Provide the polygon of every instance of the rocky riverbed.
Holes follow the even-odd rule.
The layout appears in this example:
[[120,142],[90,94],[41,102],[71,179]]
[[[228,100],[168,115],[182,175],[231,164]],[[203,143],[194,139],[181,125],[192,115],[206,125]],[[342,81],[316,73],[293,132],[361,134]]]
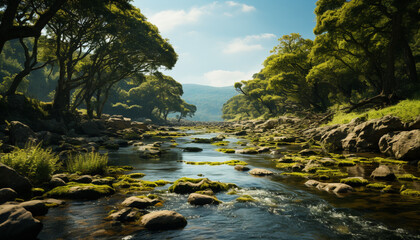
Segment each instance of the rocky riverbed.
[[[7,238],[28,238],[37,236],[41,230],[41,239],[54,232],[49,221],[72,213],[68,209],[78,209],[77,205],[99,205],[100,214],[95,215],[98,229],[93,233],[82,233],[83,237],[94,236],[117,236],[118,229],[131,236],[146,236],[138,232],[157,229],[164,230],[185,228],[192,221],[194,226],[198,227],[193,213],[203,212],[197,206],[207,205],[228,208],[236,203],[249,204],[249,213],[266,206],[277,212],[282,201],[271,195],[281,189],[293,188],[317,195],[303,198],[315,198],[318,203],[324,199],[331,204],[361,211],[374,208],[372,200],[378,197],[390,200],[375,207],[385,214],[391,214],[385,210],[396,200],[402,205],[395,208],[405,216],[400,219],[409,222],[404,229],[394,225],[386,229],[398,229],[405,234],[392,233],[391,236],[416,238],[414,229],[418,228],[418,209],[420,195],[418,161],[420,148],[419,119],[410,123],[402,123],[398,118],[390,117],[364,122],[358,118],[345,125],[317,127],[306,127],[310,124],[300,119],[283,117],[266,121],[249,121],[237,123],[221,123],[204,125],[192,124],[188,126],[160,126],[145,122],[135,122],[121,116],[107,116],[102,119],[91,121],[82,120],[71,128],[61,123],[52,121],[47,128],[35,128],[16,121],[1,127],[2,151],[7,152],[18,146],[22,147],[29,141],[42,142],[60,156],[60,161],[65,162],[69,153],[93,151],[109,152],[110,164],[106,173],[99,175],[57,173],[46,183],[35,185],[9,167],[0,165],[0,231]],[[347,235],[353,237],[351,229],[356,227],[354,223],[337,227],[326,235],[332,237]],[[291,209],[307,206],[305,202],[299,205],[300,200],[288,206],[287,212]],[[288,189],[284,198],[292,200],[295,193]],[[54,236],[67,238],[78,237],[77,233],[67,234]],[[185,210],[184,204],[195,206],[194,210]],[[303,211],[302,215],[309,216],[316,214]],[[286,236],[293,236],[293,232],[285,231]],[[231,214],[236,214],[239,209],[235,207]],[[385,224],[392,222],[385,216]],[[267,199],[275,202],[271,207]],[[374,216],[374,220],[381,221],[380,217]],[[269,236],[264,232],[259,236]],[[260,189],[263,193],[255,194]],[[42,231],[42,221],[45,226]]]

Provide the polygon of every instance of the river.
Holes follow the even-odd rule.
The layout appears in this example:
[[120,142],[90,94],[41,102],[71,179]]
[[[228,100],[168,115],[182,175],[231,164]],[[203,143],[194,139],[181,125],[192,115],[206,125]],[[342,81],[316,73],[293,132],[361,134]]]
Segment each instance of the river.
[[[224,203],[216,206],[193,206],[187,203],[188,195],[169,193],[165,191],[170,185],[154,189],[165,201],[162,207],[157,207],[158,210],[175,210],[187,218],[188,224],[183,230],[161,231],[149,231],[135,225],[112,224],[104,220],[108,212],[127,197],[119,194],[93,201],[69,201],[65,206],[51,209],[47,215],[41,219],[44,225],[38,239],[202,239],[363,239],[420,239],[420,205],[418,201],[403,200],[389,196],[381,196],[369,194],[354,194],[343,198],[308,188],[303,185],[301,179],[289,178],[278,175],[271,177],[254,177],[245,172],[236,171],[233,166],[223,165],[216,166],[202,165],[188,165],[181,161],[201,161],[220,162],[235,159],[247,162],[250,168],[265,168],[276,172],[280,172],[275,166],[272,155],[266,154],[251,155],[227,154],[215,151],[216,145],[191,143],[191,137],[210,138],[216,136],[216,132],[177,138],[178,147],[171,150],[159,159],[140,159],[130,146],[110,153],[110,165],[130,165],[135,168],[134,172],[141,172],[147,175],[142,179],[154,181],[160,179],[174,181],[182,177],[198,178],[201,174],[209,180],[234,183],[242,188],[237,193],[251,195],[258,202],[238,203],[235,200],[239,195],[229,195],[224,192],[215,195]],[[181,152],[182,148],[190,146],[203,148],[203,152]],[[228,147],[233,147],[239,139],[231,137],[225,140],[230,142]]]

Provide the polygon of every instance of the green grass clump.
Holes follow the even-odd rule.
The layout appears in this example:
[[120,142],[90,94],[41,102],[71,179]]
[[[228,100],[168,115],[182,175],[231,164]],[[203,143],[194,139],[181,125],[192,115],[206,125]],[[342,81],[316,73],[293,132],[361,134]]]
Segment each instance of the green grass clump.
[[72,173],[79,172],[83,174],[88,174],[92,175],[99,174],[104,174],[106,171],[108,162],[108,158],[107,154],[103,155],[100,154],[96,152],[91,152],[83,154],[78,154],[69,158],[67,162],[67,171]]
[[235,149],[231,149],[219,148],[221,149],[216,149],[216,151],[224,153],[235,153],[236,150]]
[[252,196],[248,195],[243,195],[239,197],[235,200],[238,202],[254,202],[256,201]]
[[59,164],[57,163],[59,159],[55,154],[53,154],[51,148],[45,149],[41,148],[40,144],[36,145],[32,144],[28,144],[22,149],[17,148],[10,153],[6,154],[0,158],[0,162],[16,170],[20,174],[28,178],[33,184],[38,184],[49,181],[51,179],[51,175],[59,168]]
[[[355,112],[350,113],[338,112],[328,124],[328,125],[341,124],[349,123],[353,119],[358,117],[363,118],[366,120],[376,119],[381,118],[387,115],[390,115],[398,117],[404,122],[408,122],[413,120],[420,115],[420,100],[402,100],[398,104],[378,110],[372,109],[368,111],[355,113]],[[407,111],[408,108],[411,111]]]
[[356,178],[356,177],[354,178],[348,178],[342,179],[341,178],[340,183],[343,183],[351,186],[354,187],[367,185],[369,182],[368,180],[360,178]]

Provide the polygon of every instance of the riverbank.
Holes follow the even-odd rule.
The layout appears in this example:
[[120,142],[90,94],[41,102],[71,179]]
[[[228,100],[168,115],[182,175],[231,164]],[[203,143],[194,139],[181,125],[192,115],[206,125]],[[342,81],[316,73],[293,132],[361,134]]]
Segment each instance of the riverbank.
[[[190,196],[184,203],[195,202],[225,206],[226,197],[229,203],[237,198],[239,202],[260,202],[261,198],[249,194],[251,189],[245,191],[240,189],[249,186],[248,181],[255,182],[255,178],[237,182],[237,178],[213,178],[206,179],[211,173],[210,169],[221,167],[227,171],[241,170],[248,177],[247,170],[270,181],[275,180],[324,197],[335,204],[358,209],[372,209],[371,199],[362,205],[357,199],[363,196],[366,200],[378,197],[390,199],[379,208],[387,208],[392,199],[399,199],[400,205],[397,209],[409,208],[418,206],[418,170],[415,160],[409,161],[396,160],[377,155],[356,153],[346,154],[335,152],[328,152],[322,140],[323,136],[318,140],[308,134],[316,131],[312,129],[305,129],[306,122],[293,118],[282,118],[266,121],[251,121],[234,124],[230,123],[173,127],[166,127],[145,123],[133,122],[121,116],[112,116],[99,120],[83,122],[63,135],[53,132],[43,133],[30,131],[30,127],[21,123],[11,122],[4,134],[10,140],[2,147],[7,151],[14,144],[18,145],[24,143],[18,139],[47,140],[38,136],[56,135],[56,141],[46,141],[64,164],[69,153],[82,153],[94,149],[103,153],[107,152],[111,159],[108,165],[114,165],[98,176],[78,173],[57,173],[47,182],[30,186],[29,191],[10,196],[7,203],[1,205],[5,212],[28,211],[34,216],[47,214],[49,207],[57,207],[53,212],[58,215],[66,202],[71,205],[76,201],[103,202],[105,197],[115,207],[101,213],[98,221],[110,221],[114,224],[119,224],[130,233],[144,230],[147,224],[142,220],[147,213],[156,211],[162,206],[168,210],[175,210],[168,195],[173,193]],[[156,165],[170,163],[177,169],[191,169],[195,174],[178,173],[170,179],[166,178],[168,173],[165,169],[155,172],[148,171]],[[184,228],[183,218],[178,216],[167,228]],[[410,220],[409,229],[416,229],[415,209],[406,218]],[[249,167],[245,166],[250,158],[265,161],[259,171],[260,164]],[[125,162],[119,151],[128,152],[133,162]],[[34,236],[39,232],[39,222],[34,219]],[[37,211],[24,205],[38,205],[45,210]],[[181,158],[190,154],[195,158],[190,160]],[[192,135],[197,132],[206,133],[203,137]],[[218,157],[217,161],[208,157],[213,155]],[[139,161],[153,164],[139,165]],[[234,175],[240,180],[244,175]],[[181,181],[175,181],[184,177],[190,177]],[[149,173],[153,173],[153,179],[149,178]],[[65,200],[52,200],[51,197]],[[404,124],[409,127],[414,124]],[[239,161],[234,158],[244,158]]]

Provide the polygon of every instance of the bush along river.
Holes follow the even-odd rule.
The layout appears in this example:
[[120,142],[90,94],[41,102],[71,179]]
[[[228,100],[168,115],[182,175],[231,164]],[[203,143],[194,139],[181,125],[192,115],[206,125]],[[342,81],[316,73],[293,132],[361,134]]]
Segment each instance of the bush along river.
[[[39,193],[38,200],[20,203],[42,223],[42,231],[30,229],[30,224],[17,225],[35,231],[39,239],[420,239],[420,194],[418,160],[399,160],[371,151],[367,153],[357,150],[352,153],[342,151],[335,142],[347,138],[360,123],[333,127],[303,128],[291,118],[264,121],[252,121],[235,124],[200,125],[189,127],[162,127],[150,125],[144,128],[140,135],[133,134],[134,130],[123,127],[104,142],[99,137],[87,139],[90,146],[95,139],[100,152],[108,154],[108,168],[106,173],[96,176],[62,173],[54,175],[44,193]],[[77,147],[81,144],[74,138],[66,138],[67,143]],[[362,144],[363,136],[358,136],[353,144]],[[7,203],[1,206],[13,206],[18,203]],[[40,205],[49,207],[42,213],[38,213],[43,209]],[[411,132],[410,124],[406,124],[406,130]]]

